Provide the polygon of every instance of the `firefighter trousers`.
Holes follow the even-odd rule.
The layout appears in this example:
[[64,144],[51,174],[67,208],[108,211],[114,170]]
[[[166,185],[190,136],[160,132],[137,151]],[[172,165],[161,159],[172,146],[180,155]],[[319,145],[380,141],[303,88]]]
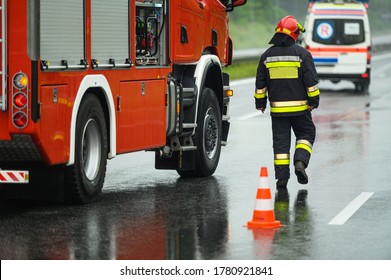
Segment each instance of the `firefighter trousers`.
[[284,179],[288,180],[290,177],[290,158],[291,136],[292,129],[296,138],[295,153],[294,151],[293,163],[299,160],[303,162],[306,168],[308,166],[312,151],[312,147],[315,140],[316,133],[316,129],[312,119],[311,112],[307,110],[305,114],[296,116],[290,116],[272,117],[273,148],[274,152],[275,179]]

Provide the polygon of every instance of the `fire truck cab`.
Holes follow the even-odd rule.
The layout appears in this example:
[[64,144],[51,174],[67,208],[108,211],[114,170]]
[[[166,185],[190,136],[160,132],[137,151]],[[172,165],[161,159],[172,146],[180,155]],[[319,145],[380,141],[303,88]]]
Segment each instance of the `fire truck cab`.
[[47,190],[53,187],[54,183],[47,183],[52,176],[61,188],[61,198],[70,203],[87,203],[95,199],[101,192],[105,177],[107,160],[120,154],[143,150],[155,152],[155,167],[159,169],[174,169],[182,176],[211,176],[218,165],[222,145],[226,145],[229,129],[229,98],[232,94],[229,85],[229,77],[221,68],[231,64],[233,47],[228,28],[228,14],[236,7],[246,4],[246,0],[82,0],[1,0],[1,52],[0,146],[0,190],[13,190],[23,188],[14,184],[25,184]]

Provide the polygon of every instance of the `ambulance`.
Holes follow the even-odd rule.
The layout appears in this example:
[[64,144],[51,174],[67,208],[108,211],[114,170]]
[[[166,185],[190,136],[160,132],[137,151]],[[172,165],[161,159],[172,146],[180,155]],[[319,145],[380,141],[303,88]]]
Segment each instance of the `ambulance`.
[[349,0],[319,1],[309,0],[309,6],[305,22],[306,31],[303,35],[302,44],[305,48],[311,52],[318,74],[319,79],[328,80],[336,83],[342,80],[347,80],[353,82],[357,92],[367,93],[370,83],[371,53],[371,36],[367,10],[369,0],[363,0],[359,1]]

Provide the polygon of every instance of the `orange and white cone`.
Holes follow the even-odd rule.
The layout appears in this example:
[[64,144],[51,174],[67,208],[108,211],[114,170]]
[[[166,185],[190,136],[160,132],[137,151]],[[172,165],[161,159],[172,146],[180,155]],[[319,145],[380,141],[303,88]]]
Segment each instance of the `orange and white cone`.
[[260,179],[256,199],[254,212],[252,221],[248,221],[247,227],[254,228],[276,228],[282,226],[279,220],[275,220],[274,205],[272,201],[271,192],[269,185],[268,172],[266,167],[262,167],[260,173]]

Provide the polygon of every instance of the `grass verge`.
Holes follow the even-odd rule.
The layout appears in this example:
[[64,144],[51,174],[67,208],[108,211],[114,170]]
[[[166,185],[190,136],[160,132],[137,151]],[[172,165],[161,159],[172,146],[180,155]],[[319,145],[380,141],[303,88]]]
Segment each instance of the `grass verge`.
[[234,80],[248,78],[255,77],[257,68],[258,66],[258,61],[252,60],[245,61],[241,61],[235,62],[234,60],[233,64],[225,68],[224,71],[230,75],[230,81]]

